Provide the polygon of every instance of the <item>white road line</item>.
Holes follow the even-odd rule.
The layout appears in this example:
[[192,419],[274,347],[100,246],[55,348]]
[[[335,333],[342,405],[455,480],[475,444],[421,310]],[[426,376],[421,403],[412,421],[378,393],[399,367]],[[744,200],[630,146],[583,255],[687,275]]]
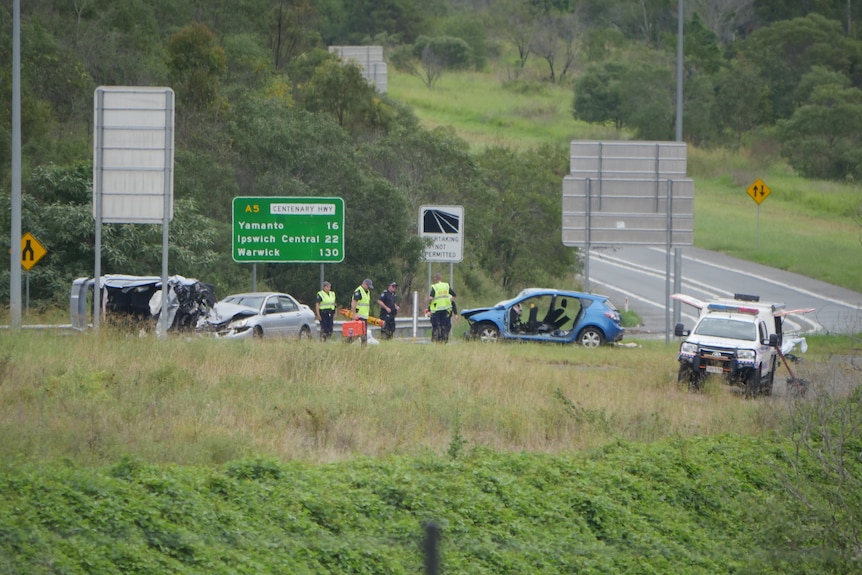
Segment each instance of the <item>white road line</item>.
[[[661,279],[666,279],[666,274],[657,272],[655,268],[632,262],[605,254],[590,253],[590,258],[594,257],[610,265],[626,269],[635,269],[646,275]],[[732,297],[733,293],[696,280],[686,279],[685,283],[701,293],[706,295],[708,300],[720,297]],[[784,319],[788,328],[797,328],[791,331],[801,331],[804,324],[809,326],[810,330],[804,331],[824,331],[823,325],[802,315]],[[603,285],[620,293],[629,298],[658,308],[664,311],[666,307],[664,303],[650,300],[617,286],[591,279],[592,282]],[[850,304],[815,294],[807,290],[786,285],[780,282],[759,276],[756,276],[759,280],[814,297],[821,300],[840,304],[856,310],[860,309]],[[694,262],[743,275],[750,275],[736,269],[723,266],[695,258],[683,256],[684,258]],[[698,316],[682,312],[680,313],[693,321],[697,320]],[[658,248],[649,248],[657,251],[666,253]]]

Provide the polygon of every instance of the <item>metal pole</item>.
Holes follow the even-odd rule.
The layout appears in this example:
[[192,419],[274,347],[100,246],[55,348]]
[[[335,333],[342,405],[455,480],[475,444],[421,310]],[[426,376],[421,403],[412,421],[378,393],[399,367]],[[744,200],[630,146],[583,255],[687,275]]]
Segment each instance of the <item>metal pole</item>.
[[438,575],[440,571],[439,544],[441,537],[441,529],[439,525],[433,522],[427,522],[424,526],[426,534],[423,546],[425,558],[425,575]]
[[95,231],[94,246],[94,280],[93,303],[93,329],[95,333],[99,331],[101,311],[101,239],[102,226],[103,150],[103,135],[102,130],[104,115],[104,91],[98,88],[95,93],[97,118],[94,125],[101,127],[94,133],[94,182],[93,186]]
[[13,0],[13,48],[12,81],[12,160],[11,171],[12,181],[10,241],[10,314],[10,324],[13,329],[20,329],[22,322],[21,295],[21,252],[20,248],[22,235],[21,218],[22,204],[21,149],[21,113],[20,40],[20,0]]
[[590,292],[589,270],[589,261],[591,237],[591,187],[592,180],[589,178],[586,179],[586,224],[585,237],[584,260],[584,291],[588,293]]
[[[684,0],[678,0],[677,27],[678,34],[677,49],[676,78],[676,119],[675,123],[676,131],[676,142],[682,142],[683,129],[683,64],[684,56],[683,51],[684,19]],[[681,291],[682,265],[681,250],[676,247],[675,252],[674,279],[674,289],[677,294]],[[673,313],[674,323],[679,323],[681,319],[681,306],[679,300],[673,300]]]
[[414,290],[412,294],[413,313],[412,322],[412,332],[414,341],[416,340],[418,333],[418,291]]
[[[681,273],[682,267],[682,252],[680,248],[674,248],[674,284],[673,293],[681,293],[682,289],[681,285],[682,277]],[[675,299],[673,301],[673,324],[680,323],[681,319],[681,303]]]
[[670,340],[670,323],[671,281],[670,277],[671,271],[671,249],[672,241],[671,237],[672,231],[672,180],[667,180],[667,203],[666,207],[667,219],[666,248],[666,299],[665,314],[666,318],[665,333],[665,343],[668,344]]
[[166,120],[165,124],[168,131],[165,138],[165,154],[164,191],[162,233],[162,270],[161,274],[162,290],[162,305],[159,319],[161,328],[158,332],[159,339],[165,339],[170,326],[168,320],[169,311],[170,291],[168,283],[169,257],[169,228],[171,204],[171,195],[173,176],[172,150],[173,142],[172,123],[174,102],[172,90],[167,90],[166,95]]
[[676,82],[676,141],[681,143],[682,139],[683,103],[683,34],[684,30],[683,21],[683,0],[678,0],[678,40],[677,45]]
[[756,211],[757,209],[756,216],[756,248],[759,248],[759,233],[760,205],[758,202],[757,206]]

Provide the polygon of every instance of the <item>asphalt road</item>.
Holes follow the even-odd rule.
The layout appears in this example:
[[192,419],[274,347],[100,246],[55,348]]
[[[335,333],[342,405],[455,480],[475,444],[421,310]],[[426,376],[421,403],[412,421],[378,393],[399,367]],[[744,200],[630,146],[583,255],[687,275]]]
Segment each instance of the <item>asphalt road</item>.
[[[785,324],[785,332],[805,334],[817,333],[850,334],[862,333],[862,294],[789,272],[692,247],[681,248],[681,293],[703,300],[719,297],[731,297],[736,293],[758,295],[763,302],[783,302],[788,309],[815,308],[810,314],[789,316]],[[668,291],[674,292],[673,276],[667,281],[667,253],[664,248],[642,247],[627,247],[620,249],[595,249],[590,252],[587,277],[589,292],[608,294],[619,309],[631,309],[643,319],[643,326],[627,329],[631,337],[663,337],[670,340],[677,317],[690,329],[697,318],[697,309],[675,300],[666,305]],[[676,318],[673,309],[675,303],[678,309]],[[675,257],[671,251],[671,267]]]

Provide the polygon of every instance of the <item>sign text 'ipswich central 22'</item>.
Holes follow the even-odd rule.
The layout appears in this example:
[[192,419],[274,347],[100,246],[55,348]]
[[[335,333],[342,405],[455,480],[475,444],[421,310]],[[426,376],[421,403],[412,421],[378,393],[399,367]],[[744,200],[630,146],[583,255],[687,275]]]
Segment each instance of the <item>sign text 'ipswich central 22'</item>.
[[336,197],[235,197],[233,203],[233,259],[237,262],[281,262],[324,263],[341,262],[344,258],[344,200]]

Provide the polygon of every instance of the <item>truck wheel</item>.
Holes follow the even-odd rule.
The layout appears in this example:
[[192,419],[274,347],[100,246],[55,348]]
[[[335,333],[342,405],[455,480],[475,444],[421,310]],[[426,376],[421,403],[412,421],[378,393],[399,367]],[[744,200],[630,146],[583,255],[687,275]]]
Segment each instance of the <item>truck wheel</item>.
[[703,387],[703,376],[695,371],[689,363],[684,363],[680,365],[678,376],[678,383],[685,383],[687,386],[689,391],[700,392]]
[[746,375],[744,379],[744,395],[748,398],[754,398],[759,394],[761,385],[759,370],[755,368],[750,370]]

